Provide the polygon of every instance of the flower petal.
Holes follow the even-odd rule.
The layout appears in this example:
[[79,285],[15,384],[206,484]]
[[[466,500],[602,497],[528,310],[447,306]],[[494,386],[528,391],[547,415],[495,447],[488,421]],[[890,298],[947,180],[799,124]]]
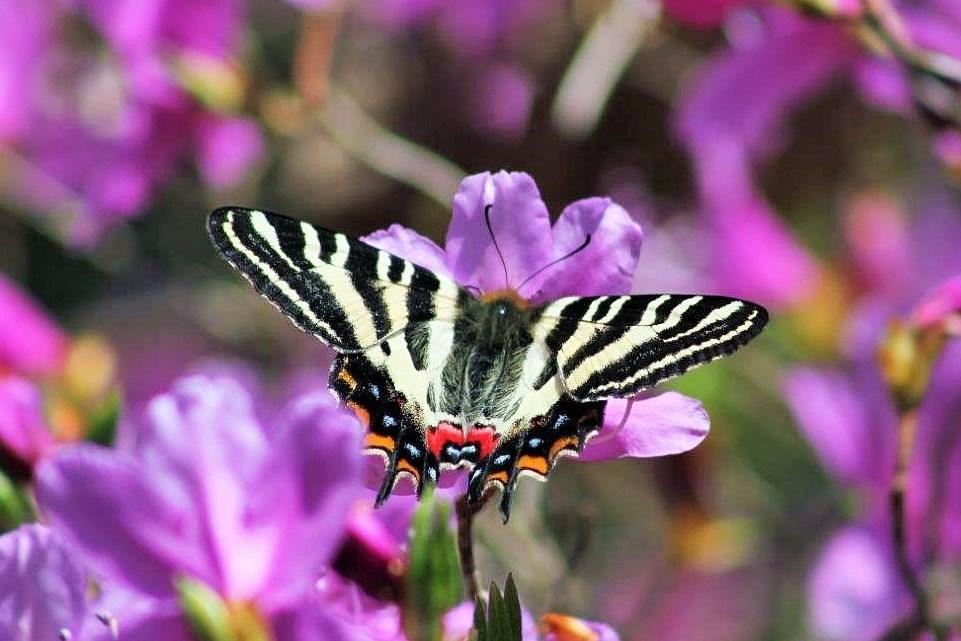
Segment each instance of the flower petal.
[[444,251],[431,240],[406,227],[395,223],[386,229],[376,231],[361,238],[363,242],[383,250],[450,278],[450,273],[447,266]]
[[710,222],[714,244],[710,276],[716,289],[726,294],[755,300],[775,306],[789,305],[805,298],[815,283],[816,265],[812,256],[793,237],[790,231],[750,183],[749,166],[737,148],[729,148],[730,155],[722,154],[719,146],[712,154],[714,165],[699,166],[699,171],[710,174],[701,178],[701,189],[705,215]]
[[75,636],[79,634],[87,608],[86,599],[87,578],[80,564],[72,556],[57,534],[44,526],[34,524],[22,526],[0,537],[0,639],[57,639],[60,631],[66,629]]
[[[718,141],[735,142],[744,149],[748,157],[755,159],[773,151],[772,140],[776,141],[778,130],[791,111],[800,103],[823,88],[850,62],[856,59],[857,51],[844,29],[829,23],[803,19],[785,9],[765,12],[767,33],[754,46],[738,49],[728,49],[713,58],[697,75],[681,101],[676,125],[680,139],[694,152],[697,162],[711,161],[701,157]],[[797,51],[805,51],[805,56],[798,56]]]
[[[776,151],[780,126],[796,105],[824,87],[857,56],[845,31],[833,25],[803,20],[787,12],[774,10],[765,12],[770,33],[753,47],[725,52],[707,66],[682,102],[677,123],[678,134],[693,155],[701,199],[717,238],[713,273],[722,291],[776,305],[795,302],[806,294],[814,275],[812,258],[794,241],[753,185],[751,174],[752,164]],[[797,51],[808,52],[798,57]]]
[[[466,177],[454,198],[453,213],[446,240],[447,263],[455,279],[462,284],[479,286],[483,291],[492,291],[519,284],[528,276],[553,259],[552,233],[547,209],[532,178],[526,173],[502,171],[492,175],[487,172]],[[503,265],[487,228],[484,211],[487,204],[493,204],[490,214],[491,229],[504,261]],[[505,265],[508,277],[505,282]]]
[[[254,415],[251,398],[240,384],[228,378],[213,378],[197,375],[176,381],[170,392],[157,397],[149,403],[136,439],[136,453],[144,475],[155,492],[162,493],[169,505],[178,506],[191,534],[182,546],[194,545],[197,554],[206,554],[208,567],[220,568],[216,579],[199,576],[226,597],[246,597],[258,588],[261,577],[251,561],[254,551],[263,554],[261,533],[247,529],[249,492],[267,460],[269,445]],[[236,551],[249,549],[250,554],[244,556]]]
[[[88,615],[80,638],[84,641],[117,641],[110,628],[115,626],[124,641],[196,641],[185,620],[179,604],[175,598],[158,599],[145,596],[112,583],[100,581],[98,585],[101,595],[93,605],[93,611]],[[103,616],[110,617],[107,621],[102,620]]]
[[864,409],[866,404],[875,408],[888,406],[881,389],[876,395],[867,395],[865,389],[856,385],[846,376],[838,372],[821,371],[810,368],[797,368],[787,376],[784,387],[786,399],[799,426],[827,468],[842,482],[853,484],[881,484],[890,471],[885,472],[878,469],[880,461],[888,461],[887,454],[893,455],[893,416],[879,423],[879,416],[869,415]]
[[284,612],[271,618],[273,637],[276,641],[373,641],[378,638],[373,635],[368,635],[364,629],[358,629],[341,620],[320,603],[309,600],[296,609]]
[[57,455],[41,464],[36,475],[36,496],[42,512],[49,522],[73,543],[89,564],[103,574],[140,592],[161,597],[171,595],[173,573],[185,570],[210,582],[214,571],[185,539],[190,533],[182,513],[167,503],[146,484],[142,467],[132,458],[99,446],[80,444],[73,447],[61,449]]
[[634,402],[627,420],[622,429],[617,430],[627,406],[627,401],[623,399],[611,399],[607,404],[603,425],[599,435],[589,443],[581,455],[582,460],[602,460],[627,457],[650,457],[681,453],[696,447],[708,435],[710,424],[709,417],[700,402],[676,392],[666,392],[662,394]]
[[48,375],[54,373],[62,364],[67,345],[67,338],[30,296],[11,280],[0,274],[0,348],[0,368],[6,368],[32,375]]
[[541,618],[541,627],[548,632],[542,637],[543,641],[565,641],[569,639],[583,639],[592,638],[596,641],[619,641],[619,635],[609,626],[605,624],[586,620],[570,616],[553,613],[548,613]]
[[826,545],[809,579],[808,590],[810,609],[809,614],[811,627],[817,638],[832,640],[867,641],[878,637],[910,610],[910,600],[900,581],[890,552],[868,531],[857,527],[848,527],[838,532]]
[[278,427],[281,436],[274,444],[270,462],[262,468],[264,475],[259,484],[263,490],[256,495],[249,511],[252,528],[262,522],[269,534],[272,547],[265,556],[269,573],[261,588],[270,594],[271,603],[301,596],[317,579],[323,566],[329,563],[342,542],[351,506],[361,493],[361,428],[353,415],[336,407],[327,392],[318,392],[298,399],[287,409]]
[[26,465],[31,466],[53,450],[54,440],[47,426],[42,413],[40,394],[34,385],[23,379],[13,377],[0,380],[0,449],[5,449]]
[[952,314],[956,315],[961,314],[961,274],[947,280],[924,298],[915,309],[912,316],[914,323],[922,327],[930,326],[943,321],[948,316]]
[[[643,236],[640,225],[621,207],[607,198],[589,198],[574,202],[565,209],[553,227],[555,257],[559,258],[580,246],[589,235],[590,241],[586,249],[546,270],[537,298],[548,300],[570,295],[588,296],[626,293],[630,291],[640,254]],[[523,291],[538,291],[533,280]]]
[[201,122],[198,133],[198,165],[205,181],[214,187],[223,188],[238,184],[244,179],[264,152],[264,143],[261,132],[253,120],[244,118],[236,118],[208,117]]

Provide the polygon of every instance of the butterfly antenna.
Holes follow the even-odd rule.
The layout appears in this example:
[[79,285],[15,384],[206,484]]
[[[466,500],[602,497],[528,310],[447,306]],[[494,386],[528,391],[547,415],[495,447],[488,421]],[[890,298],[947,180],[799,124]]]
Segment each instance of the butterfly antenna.
[[585,249],[591,241],[591,235],[587,234],[582,244],[573,250],[543,266],[529,276],[516,288],[518,292],[529,282],[534,278],[548,269],[567,259],[571,258]]
[[484,214],[486,224],[491,238],[502,265],[505,278],[505,287],[510,287],[510,281],[505,259],[500,249],[492,229],[490,218],[490,212],[493,206],[493,203],[485,205]]

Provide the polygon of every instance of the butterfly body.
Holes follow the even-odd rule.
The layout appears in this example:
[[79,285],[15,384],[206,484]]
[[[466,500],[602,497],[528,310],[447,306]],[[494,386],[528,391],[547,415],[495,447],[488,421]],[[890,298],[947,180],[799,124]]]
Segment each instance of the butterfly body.
[[298,326],[339,352],[331,372],[331,388],[366,427],[365,451],[383,456],[387,466],[377,503],[387,499],[399,477],[408,476],[419,490],[437,482],[442,469],[470,467],[468,498],[476,502],[491,486],[502,489],[501,510],[506,520],[517,479],[524,474],[544,480],[560,457],[579,454],[591,436],[601,429],[606,399],[629,396],[702,363],[732,352],[760,332],[768,317],[758,305],[725,297],[658,294],[633,296],[568,297],[535,306],[511,289],[476,295],[447,277],[346,236],[274,214],[238,208],[223,208],[212,213],[207,224],[211,239],[227,260]]

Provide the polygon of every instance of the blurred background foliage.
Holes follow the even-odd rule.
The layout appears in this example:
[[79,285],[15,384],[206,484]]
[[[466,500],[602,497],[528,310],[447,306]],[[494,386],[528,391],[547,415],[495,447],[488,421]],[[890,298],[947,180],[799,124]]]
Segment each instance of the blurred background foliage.
[[[689,454],[662,459],[561,465],[546,486],[523,482],[508,528],[490,510],[478,517],[479,561],[484,577],[514,576],[528,610],[570,612],[610,622],[628,639],[764,639],[861,638],[832,632],[813,605],[812,571],[836,530],[864,516],[863,492],[835,474],[818,441],[799,424],[797,403],[826,415],[836,411],[820,396],[793,396],[788,382],[796,366],[849,370],[870,359],[887,318],[907,313],[937,283],[961,269],[961,213],[951,104],[958,92],[948,60],[961,40],[961,13],[945,2],[864,3],[673,2],[664,7],[653,0],[370,1],[182,0],[52,3],[2,0],[0,10],[0,150],[0,270],[30,292],[70,334],[76,373],[59,373],[56,389],[73,399],[97,398],[95,409],[78,410],[92,426],[118,392],[132,408],[191,368],[215,358],[241,362],[277,390],[324,380],[330,354],[295,331],[219,261],[203,230],[204,216],[215,206],[231,203],[267,208],[358,236],[398,222],[442,243],[456,186],[465,174],[504,168],[532,174],[551,213],[588,195],[609,195],[636,216],[646,232],[636,290],[732,293],[771,305],[774,323],[750,350],[668,385],[703,401],[712,418],[711,438]],[[907,55],[883,35],[905,31],[915,45],[933,20],[944,33],[939,66]],[[945,419],[953,431],[961,429],[957,406]],[[882,319],[859,325],[868,308]]]

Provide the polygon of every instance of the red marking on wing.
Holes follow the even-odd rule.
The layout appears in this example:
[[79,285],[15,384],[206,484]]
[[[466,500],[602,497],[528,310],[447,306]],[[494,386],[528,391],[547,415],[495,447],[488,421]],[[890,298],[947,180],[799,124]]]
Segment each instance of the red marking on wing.
[[436,428],[429,429],[427,435],[428,450],[439,460],[444,449],[448,444],[453,445],[459,449],[466,445],[476,445],[481,459],[486,458],[493,450],[500,438],[492,426],[474,426],[465,437],[460,426],[446,422],[440,422]]
[[479,450],[481,459],[488,457],[493,450],[499,440],[499,436],[496,432],[493,426],[476,426],[469,431],[466,439],[466,443],[471,444],[476,444]]
[[446,445],[449,443],[459,447],[464,443],[464,436],[461,428],[453,424],[445,422],[441,422],[436,428],[428,430],[427,439],[428,450],[439,460],[441,457],[441,453]]

